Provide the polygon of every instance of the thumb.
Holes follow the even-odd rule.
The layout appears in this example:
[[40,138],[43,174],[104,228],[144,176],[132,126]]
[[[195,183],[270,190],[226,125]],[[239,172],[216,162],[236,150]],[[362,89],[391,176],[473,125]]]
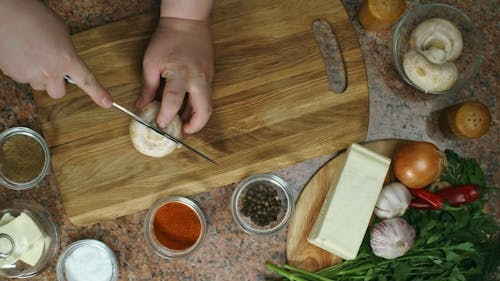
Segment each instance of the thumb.
[[84,62],[79,58],[77,58],[75,63],[73,63],[71,68],[67,74],[68,74],[78,87],[82,90],[98,105],[104,108],[110,108],[112,105],[112,98],[108,91],[102,87],[102,86],[99,82],[91,72]]

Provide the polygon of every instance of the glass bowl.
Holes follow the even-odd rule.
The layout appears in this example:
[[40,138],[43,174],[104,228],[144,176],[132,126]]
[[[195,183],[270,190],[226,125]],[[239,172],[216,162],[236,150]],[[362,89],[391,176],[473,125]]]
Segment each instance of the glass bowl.
[[231,209],[234,220],[241,229],[249,234],[260,236],[264,236],[271,235],[281,230],[287,225],[294,210],[294,202],[292,193],[287,183],[278,176],[269,174],[260,174],[246,178],[236,187],[232,196],[231,205]]
[[97,280],[118,281],[119,269],[118,261],[113,251],[104,243],[98,240],[92,239],[83,239],[72,243],[62,252],[58,260],[56,269],[57,279],[59,281]]
[[[478,72],[481,61],[481,55],[483,47],[480,34],[472,20],[462,11],[454,7],[443,4],[434,3],[417,6],[411,10],[399,21],[393,34],[392,40],[393,60],[398,73],[405,82],[417,89],[424,92],[434,94],[444,94],[456,92],[469,82]],[[410,48],[410,39],[412,31],[423,21],[432,18],[442,18],[451,22],[461,31],[463,40],[463,50],[461,55],[454,62],[458,70],[458,78],[452,87],[448,90],[436,92],[432,91],[427,91],[414,84],[407,76],[403,68],[403,56]]]
[[[50,168],[51,155],[49,147],[43,137],[35,131],[26,127],[14,127],[3,131],[0,135],[0,184],[8,188],[16,190],[24,190],[32,188],[38,185],[46,176]],[[32,157],[38,157],[43,158],[43,163],[35,163],[31,160],[37,161]],[[40,145],[40,150],[35,146],[33,148],[33,143],[27,140],[33,140]],[[36,170],[32,169],[36,166]],[[30,161],[32,165],[30,168]]]
[[[25,200],[18,199],[7,202],[0,202],[0,280],[2,277],[11,278],[30,278],[36,276],[48,266],[52,261],[59,248],[59,239],[58,228],[53,218],[46,209],[35,202]],[[21,229],[25,231],[18,231]]]
[[[176,196],[172,196],[156,201],[149,209],[145,217],[144,226],[145,237],[148,244],[156,254],[164,258],[164,259],[173,260],[184,258],[194,253],[201,245],[205,238],[207,230],[207,222],[204,214],[198,205],[188,198]],[[172,211],[173,216],[178,216],[177,220],[173,221],[172,217],[168,218],[168,223],[162,223],[161,229],[162,233],[171,239],[171,243],[182,243],[179,245],[186,246],[181,248],[174,248],[178,246],[171,246],[169,247],[162,243],[155,233],[155,219],[158,212],[164,207],[170,204],[172,208],[172,203],[182,204],[180,206],[184,207],[193,212],[187,215],[191,216],[194,215],[198,220],[200,224],[199,234],[194,242],[192,237],[180,237],[179,231],[189,229],[183,225],[176,225],[194,218],[181,218],[179,214],[174,214]]]

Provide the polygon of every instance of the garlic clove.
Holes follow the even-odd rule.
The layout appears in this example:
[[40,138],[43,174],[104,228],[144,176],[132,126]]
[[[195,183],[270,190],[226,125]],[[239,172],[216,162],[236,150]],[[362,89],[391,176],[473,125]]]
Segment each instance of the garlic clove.
[[414,244],[416,233],[415,229],[403,219],[399,217],[388,219],[386,219],[374,225],[371,232],[370,243],[373,252],[376,256],[388,259],[393,259],[402,256],[408,252]]
[[374,211],[375,215],[380,218],[391,218],[404,215],[409,206],[411,199],[411,195],[409,191],[406,186],[399,182],[393,182],[393,183],[385,185],[382,190],[377,201]]

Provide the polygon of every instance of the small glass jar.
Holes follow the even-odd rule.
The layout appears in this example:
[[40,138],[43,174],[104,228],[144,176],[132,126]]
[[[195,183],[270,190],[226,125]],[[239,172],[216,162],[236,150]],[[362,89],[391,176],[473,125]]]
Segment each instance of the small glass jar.
[[[238,184],[233,193],[231,204],[231,209],[234,220],[241,229],[247,233],[258,236],[266,236],[274,234],[283,229],[288,223],[295,208],[293,195],[287,183],[278,176],[269,174],[260,174],[258,175],[250,176]],[[261,185],[267,189],[272,190],[275,194],[273,199],[280,201],[279,210],[275,220],[265,225],[261,225],[252,220],[251,216],[245,215],[243,210],[245,203],[245,197],[248,194],[250,187]]]
[[[207,230],[207,222],[204,214],[198,205],[188,198],[176,196],[172,196],[157,201],[151,206],[146,215],[144,223],[144,228],[145,238],[148,244],[156,254],[164,258],[164,259],[173,260],[184,258],[194,253],[198,249],[205,238]],[[193,212],[198,219],[200,224],[200,229],[198,237],[192,244],[182,249],[174,249],[163,244],[160,241],[155,233],[155,218],[159,210],[171,203],[175,203],[182,204],[182,206]],[[175,230],[175,226],[171,226],[173,231]],[[167,225],[163,227],[170,227]]]
[[104,243],[98,240],[92,239],[84,239],[72,243],[61,254],[57,263],[56,273],[58,281],[102,280],[103,281],[114,281],[118,280],[119,272],[119,266],[118,261],[113,251]]
[[[59,248],[59,238],[58,229],[52,216],[41,206],[37,203],[30,201],[17,199],[7,202],[1,202],[0,208],[0,280],[2,277],[11,278],[29,278],[37,275],[47,267],[53,259]],[[40,235],[35,240],[33,236],[35,232]],[[35,225],[38,230],[32,229]],[[16,241],[21,242],[16,245]]]
[[[49,148],[43,137],[35,131],[26,127],[14,127],[3,131],[0,135],[0,184],[8,188],[16,190],[24,190],[32,188],[38,185],[46,176],[50,168],[51,157]],[[40,161],[40,164],[32,162],[36,166],[30,167],[30,161]],[[40,157],[39,160],[33,158],[28,161],[25,159],[29,157]],[[14,173],[19,173],[19,175],[13,176],[8,175]],[[36,144],[40,145],[39,150]]]

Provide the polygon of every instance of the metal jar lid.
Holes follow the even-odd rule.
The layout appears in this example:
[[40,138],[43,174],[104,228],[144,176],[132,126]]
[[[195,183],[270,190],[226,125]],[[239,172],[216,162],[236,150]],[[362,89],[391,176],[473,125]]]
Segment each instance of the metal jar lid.
[[[114,281],[118,280],[119,270],[119,266],[118,261],[113,251],[105,244],[99,240],[89,239],[83,239],[73,243],[64,250],[58,259],[56,271],[58,281],[78,281],[82,280],[91,281]],[[97,274],[97,266],[103,266],[106,274]]]

